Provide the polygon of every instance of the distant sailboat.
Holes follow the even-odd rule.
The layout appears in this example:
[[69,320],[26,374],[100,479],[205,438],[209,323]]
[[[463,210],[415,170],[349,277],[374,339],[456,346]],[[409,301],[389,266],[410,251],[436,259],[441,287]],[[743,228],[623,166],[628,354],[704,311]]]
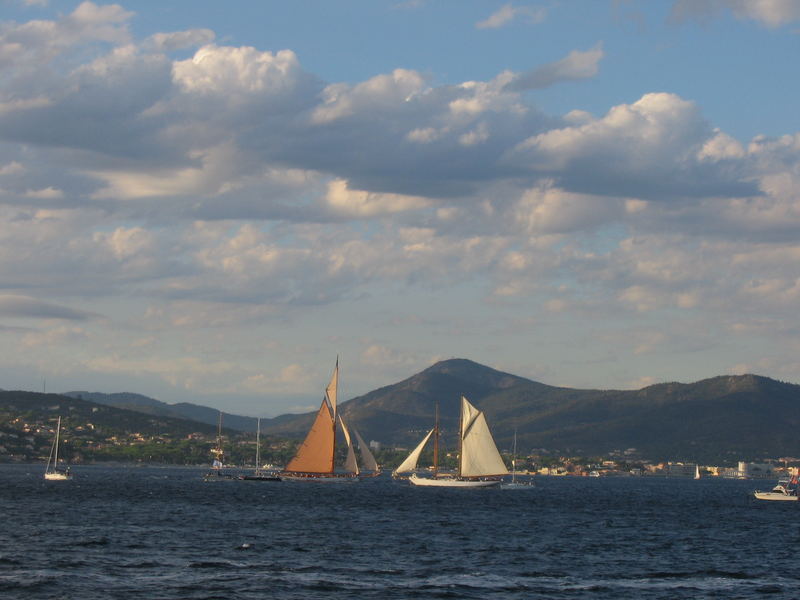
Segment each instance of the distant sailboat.
[[694,477],[695,480],[699,480],[701,477],[700,471],[699,469],[699,465],[696,465]]
[[[293,458],[279,475],[282,479],[293,481],[307,481],[328,482],[357,480],[360,472],[350,431],[338,411],[337,403],[339,366],[337,359],[335,368],[314,422],[306,437]],[[347,449],[346,458],[343,467],[338,470],[335,465],[337,424],[344,438]],[[360,444],[363,456],[364,449],[371,456],[365,444]],[[378,468],[375,463],[373,468]]]
[[55,436],[44,475],[44,480],[72,480],[72,475],[68,467],[61,469],[58,468],[58,456],[61,422],[61,418],[59,415],[58,419]]
[[204,476],[204,481],[228,480],[233,479],[233,475],[224,471],[224,454],[222,438],[222,427],[223,413],[219,410],[218,421],[218,429],[216,442],[216,446],[210,450],[213,457],[211,471]]
[[242,480],[270,481],[281,481],[281,478],[272,472],[262,470],[260,460],[260,417],[257,420],[257,427],[255,469],[253,475],[243,475]]
[[501,489],[529,489],[533,487],[532,481],[517,481],[516,474],[517,446],[517,433],[515,429],[514,433],[511,465],[512,463],[512,478],[510,482],[505,482],[501,484]]
[[[441,475],[438,471],[438,443],[439,437],[438,412],[435,426],[409,456],[394,472],[395,477],[405,473],[412,472],[408,479],[412,485],[428,487],[454,487],[465,488],[486,487],[500,484],[500,477],[509,473],[492,437],[484,413],[473,406],[466,398],[462,396],[459,434],[460,446],[458,471],[457,475]],[[434,436],[434,458],[433,477],[419,477],[414,471],[425,444]]]

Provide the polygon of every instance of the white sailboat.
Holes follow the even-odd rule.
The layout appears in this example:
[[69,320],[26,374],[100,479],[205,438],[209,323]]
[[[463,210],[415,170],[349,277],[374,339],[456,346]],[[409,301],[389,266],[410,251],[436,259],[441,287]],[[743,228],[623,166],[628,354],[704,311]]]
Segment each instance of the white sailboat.
[[[336,365],[315,420],[305,439],[292,459],[278,476],[287,481],[335,482],[356,481],[361,473],[356,457],[354,445],[348,428],[338,411],[337,403],[338,387],[338,357]],[[346,459],[340,469],[335,466],[337,428],[342,433],[347,449]],[[360,444],[363,457],[364,449],[371,456],[365,444]],[[377,465],[372,457],[373,468],[377,469]]]
[[502,489],[529,489],[533,487],[532,481],[517,481],[516,474],[517,444],[517,433],[515,429],[513,441],[512,458],[511,462],[512,466],[512,477],[510,482],[504,482],[500,485]]
[[281,481],[281,478],[273,472],[269,471],[266,472],[262,470],[260,459],[260,418],[257,418],[257,425],[256,448],[255,469],[252,475],[243,475],[242,480],[267,481]]
[[699,465],[696,465],[694,477],[692,477],[696,480],[702,479],[701,478],[701,474],[699,469]]
[[61,422],[61,418],[59,415],[57,423],[56,433],[44,475],[44,480],[72,480],[72,475],[68,467],[61,469],[58,468],[58,456]]
[[[458,473],[443,475],[438,472],[438,441],[439,435],[438,412],[435,426],[409,456],[392,474],[396,476],[411,472],[408,479],[411,484],[424,487],[447,487],[468,488],[487,487],[500,484],[500,477],[509,473],[498,451],[488,426],[484,413],[473,406],[466,398],[462,395],[459,435],[460,447]],[[424,446],[434,436],[434,464],[433,477],[420,477],[414,471]]]

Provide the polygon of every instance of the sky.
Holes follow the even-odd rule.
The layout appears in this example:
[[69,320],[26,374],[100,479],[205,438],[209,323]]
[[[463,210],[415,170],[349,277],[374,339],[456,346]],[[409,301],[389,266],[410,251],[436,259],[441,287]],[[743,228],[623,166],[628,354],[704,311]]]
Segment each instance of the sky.
[[315,409],[338,357],[342,400],[400,381],[444,359],[459,357],[553,386],[633,390],[656,383],[752,373],[800,384],[800,0],[546,0],[538,2],[479,0],[317,0],[222,3],[209,0],[140,1],[116,4],[49,0],[0,0],[0,389],[135,392],[169,402],[192,402],[254,417]]

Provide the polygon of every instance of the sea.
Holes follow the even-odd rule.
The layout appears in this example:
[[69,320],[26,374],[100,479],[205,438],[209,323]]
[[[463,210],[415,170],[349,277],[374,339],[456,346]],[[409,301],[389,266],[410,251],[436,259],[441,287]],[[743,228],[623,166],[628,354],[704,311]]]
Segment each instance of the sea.
[[800,505],[752,500],[751,490],[775,483],[716,479],[537,477],[529,489],[464,489],[416,488],[385,476],[354,483],[203,481],[203,468],[74,466],[74,481],[46,482],[40,465],[2,465],[0,471],[0,599],[151,600],[194,599],[483,599],[800,598]]

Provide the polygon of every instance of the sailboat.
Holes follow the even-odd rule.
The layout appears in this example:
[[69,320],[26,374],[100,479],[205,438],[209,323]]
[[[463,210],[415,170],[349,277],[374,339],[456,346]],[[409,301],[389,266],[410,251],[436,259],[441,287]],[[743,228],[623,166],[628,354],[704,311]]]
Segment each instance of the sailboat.
[[[336,365],[313,424],[306,437],[293,458],[278,475],[283,479],[290,481],[340,482],[358,480],[360,470],[350,432],[337,407],[339,367],[337,358]],[[346,458],[342,467],[337,469],[335,465],[337,425],[343,436],[347,450]],[[358,436],[362,456],[372,456],[363,440]],[[372,457],[371,468],[377,469],[377,465]]]
[[224,471],[224,453],[222,439],[222,427],[223,413],[219,410],[218,421],[218,428],[216,446],[211,449],[211,453],[214,457],[212,463],[212,469],[204,477],[204,481],[208,481],[229,480],[233,479],[233,475]]
[[[424,437],[422,441],[393,473],[395,477],[410,472],[408,479],[412,485],[428,487],[449,487],[468,488],[487,487],[500,484],[500,477],[509,473],[502,459],[491,434],[484,413],[473,406],[466,398],[462,395],[459,435],[460,446],[458,472],[456,475],[441,475],[438,471],[438,443],[439,439],[438,410],[434,428]],[[414,471],[422,451],[431,437],[434,437],[434,458],[433,477],[419,477]]]
[[44,480],[72,480],[72,475],[68,467],[61,469],[58,468],[58,454],[60,434],[61,424],[61,418],[59,415],[58,419],[55,436],[44,475]]
[[693,478],[698,481],[701,477],[700,471],[699,469],[699,465],[696,465],[695,468],[695,473]]
[[510,482],[504,482],[500,485],[502,489],[529,489],[534,486],[531,481],[517,481],[516,474],[517,443],[517,433],[515,429],[513,441],[512,458],[511,462],[512,466],[512,477]]
[[252,475],[243,475],[242,480],[271,481],[281,481],[280,477],[273,473],[268,471],[266,472],[261,469],[260,454],[260,418],[257,418],[257,425],[256,450],[256,467]]

